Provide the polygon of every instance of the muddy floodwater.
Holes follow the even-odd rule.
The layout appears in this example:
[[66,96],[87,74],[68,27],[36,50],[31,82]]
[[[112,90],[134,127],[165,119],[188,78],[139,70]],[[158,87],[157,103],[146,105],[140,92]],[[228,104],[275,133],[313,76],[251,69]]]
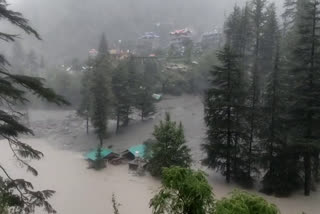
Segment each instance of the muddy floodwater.
[[[110,165],[105,169],[98,172],[87,168],[88,164],[83,158],[84,152],[96,147],[97,143],[91,129],[88,137],[85,131],[85,122],[75,116],[74,111],[53,111],[29,110],[31,120],[30,125],[35,131],[36,136],[32,138],[27,138],[23,140],[43,152],[45,156],[43,160],[29,162],[39,170],[39,177],[34,177],[28,173],[16,162],[3,140],[0,144],[0,163],[6,167],[13,177],[23,177],[33,182],[38,189],[51,188],[57,192],[50,201],[60,214],[101,214],[112,213],[112,205],[111,200],[113,192],[120,204],[119,210],[121,214],[150,214],[149,201],[160,187],[160,182],[148,175],[138,176],[129,171],[127,165],[114,166]],[[111,134],[104,146],[112,146],[114,151],[120,152],[133,145],[139,144],[150,137],[154,126],[159,120],[163,118],[166,111],[170,112],[174,120],[182,121],[189,146],[192,150],[192,154],[194,161],[193,167],[200,168],[208,173],[208,179],[213,188],[216,198],[224,197],[235,188],[239,188],[235,185],[227,185],[222,177],[217,173],[200,166],[199,162],[203,155],[199,147],[203,141],[205,129],[203,122],[203,110],[201,98],[192,96],[183,96],[179,97],[168,97],[158,104],[158,112],[152,120],[142,122],[135,121],[118,136]],[[320,192],[313,192],[310,197],[304,197],[302,192],[298,192],[290,198],[278,198],[262,195],[269,201],[276,204],[283,214],[300,214],[304,212],[308,214],[320,214]],[[110,130],[114,130],[114,121],[110,121]],[[43,210],[38,210],[36,214],[43,214]]]

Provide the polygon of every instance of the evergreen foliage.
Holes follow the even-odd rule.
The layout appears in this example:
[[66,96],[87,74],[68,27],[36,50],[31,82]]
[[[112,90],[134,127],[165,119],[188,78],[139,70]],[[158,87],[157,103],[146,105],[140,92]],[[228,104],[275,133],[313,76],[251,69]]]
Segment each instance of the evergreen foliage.
[[248,108],[247,117],[249,132],[248,130],[249,137],[246,148],[241,155],[245,156],[245,162],[246,166],[245,173],[249,183],[253,181],[253,176],[258,173],[258,171],[254,163],[256,162],[257,158],[258,148],[258,144],[256,136],[258,132],[258,128],[260,123],[261,107],[261,99],[262,91],[261,87],[262,79],[262,68],[261,61],[262,63],[261,50],[261,44],[263,32],[263,25],[265,22],[265,12],[266,0],[251,0],[251,19],[253,20],[252,27],[253,39],[252,64],[250,74],[250,84],[247,105]]
[[[86,132],[88,135],[89,131],[89,123],[91,110],[92,104],[92,98],[90,90],[91,85],[92,69],[88,69],[83,73],[81,81],[81,87],[80,91],[81,95],[81,102],[78,111],[79,115],[85,118],[86,122]],[[89,65],[91,64],[89,63],[88,63]]]
[[100,57],[101,58],[106,56],[109,55],[108,48],[108,46],[105,34],[104,32],[101,37],[98,50],[98,54]]
[[106,137],[107,133],[108,106],[109,101],[108,92],[108,86],[106,82],[107,81],[104,73],[105,71],[102,65],[99,65],[93,70],[92,81],[91,91],[92,95],[92,104],[93,108],[92,113],[92,118],[91,118],[93,126],[100,142],[101,147],[103,143],[103,139]]
[[288,151],[290,151],[287,144],[288,133],[287,114],[288,97],[287,74],[281,66],[279,50],[279,37],[276,50],[273,54],[273,67],[268,74],[266,84],[266,89],[264,97],[264,112],[263,117],[265,122],[261,124],[260,132],[261,148],[262,152],[261,159],[262,166],[266,171],[262,181],[263,186],[262,191],[269,194],[274,193],[279,196],[286,196],[290,194],[292,190],[299,186],[300,181],[296,157]]
[[153,97],[152,96],[154,92],[154,87],[156,83],[157,73],[157,68],[154,62],[150,61],[146,61],[144,65],[144,70],[142,74],[138,76],[139,87],[136,96],[136,102],[135,106],[140,112],[141,120],[143,120],[156,113],[155,101]]
[[205,100],[205,121],[208,128],[207,133],[207,143],[203,145],[203,149],[207,152],[207,157],[204,161],[205,164],[222,172],[222,174],[226,176],[226,181],[229,183],[232,176],[238,178],[241,168],[241,157],[238,156],[239,151],[240,141],[245,141],[247,137],[243,131],[245,128],[238,116],[240,112],[244,110],[243,102],[243,98],[245,94],[244,88],[243,77],[239,67],[238,57],[227,45],[225,48],[217,54],[220,64],[219,66],[215,66],[213,71],[211,73],[211,86],[206,93]]
[[130,89],[129,68],[128,70],[129,63],[127,59],[124,61],[119,63],[119,65],[118,65],[113,73],[112,80],[112,89],[114,97],[114,110],[117,122],[116,133],[118,133],[120,129],[120,126],[128,123],[129,114],[131,113],[132,105],[132,97],[130,97],[131,92]]
[[[29,145],[19,140],[19,136],[23,134],[33,134],[32,130],[25,126],[20,121],[22,115],[15,107],[17,105],[26,104],[28,100],[25,93],[28,91],[45,100],[59,105],[64,104],[68,104],[62,97],[54,93],[52,89],[46,87],[42,79],[23,75],[19,72],[12,72],[8,62],[4,55],[0,54],[0,100],[4,110],[0,110],[0,121],[1,119],[0,133],[1,137],[7,141],[17,161],[27,168],[34,176],[39,174],[25,159],[27,158],[39,160],[43,157],[43,154]],[[54,213],[56,212],[47,200],[54,194],[53,190],[36,191],[31,183],[23,179],[18,179],[11,177],[3,165],[0,165],[0,171],[2,171],[2,175],[0,178],[0,187],[1,205],[0,209],[4,209],[3,204],[8,208],[12,208],[19,213],[33,213],[36,207],[42,207],[47,213]],[[38,33],[29,25],[28,21],[23,17],[21,13],[10,10],[6,1],[0,0],[0,18],[8,21],[22,30],[26,33],[34,36],[40,40]],[[0,32],[0,40],[6,42],[12,42],[17,39],[17,35],[3,32]]]
[[265,17],[265,22],[263,26],[263,34],[261,40],[261,64],[262,70],[261,75],[262,82],[261,80],[262,95],[264,92],[266,87],[265,85],[267,76],[273,68],[276,49],[278,47],[276,47],[279,42],[279,37],[280,35],[278,22],[277,17],[275,4],[271,3],[270,5],[266,6]]
[[294,48],[292,50],[290,68],[290,73],[292,85],[290,92],[290,97],[289,112],[291,117],[289,121],[290,123],[290,145],[294,153],[303,159],[304,191],[305,195],[309,195],[312,186],[313,178],[312,174],[318,176],[319,158],[319,119],[320,113],[319,109],[320,85],[320,69],[319,65],[320,59],[320,35],[319,31],[320,19],[320,2],[317,0],[305,0],[300,2],[300,7],[297,11],[296,20],[295,24],[297,28],[297,35]]
[[211,186],[207,183],[206,175],[201,171],[196,171],[189,169],[178,167],[173,167],[169,168],[164,168],[162,176],[162,187],[159,192],[151,199],[150,204],[153,214],[162,214],[166,213],[171,214],[181,213],[192,214],[196,213],[203,214],[276,214],[280,214],[279,210],[275,205],[268,202],[263,198],[253,194],[237,190],[233,191],[229,197],[216,201],[213,194]]
[[130,120],[129,116],[133,111],[133,109],[136,105],[136,98],[137,98],[140,86],[139,78],[140,78],[139,74],[137,70],[137,63],[134,56],[132,55],[131,55],[128,60],[128,76],[129,80],[128,85],[128,95],[127,93],[128,100],[128,104],[126,108],[126,112],[124,120],[123,125],[126,126],[129,124]]
[[109,57],[108,52],[105,36],[103,34],[99,47],[99,54],[95,60],[92,72],[91,92],[92,96],[92,113],[91,120],[96,134],[99,140],[97,159],[95,165],[96,168],[100,168],[104,167],[103,161],[101,157],[101,150],[103,145],[103,141],[107,135],[107,130],[108,120],[110,116],[111,96],[111,81],[110,79],[112,70]]
[[[229,183],[230,177],[239,182],[244,180],[248,184],[252,184],[254,176],[263,173],[262,184],[262,191],[269,194],[274,194],[278,196],[286,196],[304,184],[305,195],[309,195],[312,188],[319,179],[319,124],[320,70],[320,35],[319,31],[320,21],[320,2],[316,0],[299,0],[295,1],[287,0],[285,4],[284,22],[283,29],[279,29],[275,6],[264,0],[253,0],[242,9],[236,6],[225,24],[226,44],[237,57],[237,71],[243,82],[240,88],[244,91],[230,100],[231,91],[225,78],[230,74],[224,63],[217,67],[221,74],[215,74],[205,98],[205,119],[208,129],[207,135],[209,140],[204,146],[207,156],[204,163],[215,169],[220,170]],[[239,129],[234,132],[230,124],[236,124]],[[230,155],[230,148],[237,155]],[[232,167],[232,162],[238,163]],[[245,88],[249,84],[248,92]],[[234,137],[231,133],[237,133]],[[235,105],[241,108],[236,109]]]
[[246,5],[243,9],[238,6],[235,6],[233,11],[232,13],[228,18],[225,24],[225,28],[226,44],[228,44],[237,55],[242,59],[241,61],[243,66],[246,65],[246,64],[250,48],[251,50],[252,30],[252,23],[250,15],[251,13],[250,8],[248,4],[246,4]]
[[136,107],[140,112],[141,120],[145,120],[144,119],[149,117],[156,113],[155,101],[152,97],[153,94],[151,88],[141,85],[139,89],[139,90],[136,101]]
[[280,59],[280,32],[278,28],[274,6],[272,3],[268,9],[268,13],[266,27],[267,29],[264,42],[269,45],[266,52],[263,53],[270,64],[269,67],[266,63],[265,68],[268,68],[266,78],[265,90],[263,98],[264,102],[263,109],[263,122],[260,127],[259,133],[260,143],[262,153],[261,158],[262,167],[266,170],[262,182],[263,186],[262,191],[268,194],[275,194],[278,196],[287,196],[300,184],[300,180],[297,161],[297,157],[291,153],[288,147],[288,125],[286,121],[288,118],[287,114],[288,98],[288,76],[286,70],[282,67],[283,62]]
[[191,163],[191,159],[190,150],[186,145],[183,127],[181,123],[179,125],[175,122],[171,120],[170,115],[167,113],[164,121],[160,121],[160,124],[155,126],[153,135],[156,141],[148,146],[151,146],[149,150],[151,154],[148,159],[148,168],[152,175],[157,176],[161,175],[162,168],[167,167],[176,166],[185,167],[189,167]]

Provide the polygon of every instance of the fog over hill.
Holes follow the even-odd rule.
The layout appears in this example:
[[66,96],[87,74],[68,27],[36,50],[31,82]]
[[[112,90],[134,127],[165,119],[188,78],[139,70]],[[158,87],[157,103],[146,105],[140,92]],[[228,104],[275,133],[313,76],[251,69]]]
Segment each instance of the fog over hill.
[[[144,31],[156,31],[159,27],[159,23],[167,29],[171,29],[189,27],[197,34],[212,30],[215,27],[222,27],[225,17],[232,9],[235,4],[243,4],[245,0],[146,0],[92,0],[88,1],[78,0],[57,0],[53,1],[45,0],[10,0],[13,9],[21,11],[27,18],[31,20],[32,25],[38,30],[44,41],[38,41],[27,39],[23,41],[26,49],[32,48],[40,55],[44,55],[47,60],[54,62],[58,61],[60,62],[75,56],[85,58],[89,49],[97,46],[97,42],[102,32],[105,32],[109,41],[128,40],[135,41]],[[277,0],[277,5],[281,5],[283,0]]]

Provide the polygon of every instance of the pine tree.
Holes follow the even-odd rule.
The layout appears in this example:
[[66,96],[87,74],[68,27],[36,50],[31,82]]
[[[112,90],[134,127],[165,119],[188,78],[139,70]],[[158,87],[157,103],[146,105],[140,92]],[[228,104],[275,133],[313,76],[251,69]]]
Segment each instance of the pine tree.
[[165,121],[160,121],[160,124],[155,126],[153,134],[155,141],[148,149],[151,153],[148,160],[148,168],[152,175],[157,176],[161,176],[162,168],[174,166],[189,167],[191,163],[190,149],[187,147],[182,124],[177,125],[177,123],[171,120],[169,113],[167,113],[166,116]]
[[79,115],[85,118],[86,122],[86,132],[88,135],[89,131],[89,123],[90,115],[92,112],[92,96],[91,92],[92,74],[92,69],[93,61],[89,59],[87,64],[88,66],[88,68],[84,71],[83,72],[81,83],[81,92],[80,90],[81,96],[81,100],[80,105],[78,111]]
[[252,39],[254,35],[253,34],[253,29],[251,17],[251,9],[249,5],[249,3],[247,3],[241,12],[241,20],[239,28],[240,29],[239,34],[240,35],[238,43],[239,43],[238,48],[239,46],[239,53],[237,52],[235,53],[239,54],[242,59],[241,67],[243,71],[245,71],[249,70],[250,65],[251,53]]
[[253,36],[252,29],[251,11],[248,2],[245,7],[241,9],[236,5],[233,12],[229,17],[225,25],[226,43],[233,51],[238,57],[239,65],[244,79],[247,81],[248,77],[248,72],[250,68],[251,64],[251,52],[252,40]]
[[130,120],[130,118],[129,117],[133,110],[133,109],[136,105],[136,99],[138,95],[138,93],[140,89],[139,74],[137,70],[137,65],[136,61],[135,56],[131,55],[128,60],[128,75],[129,79],[128,86],[128,91],[129,93],[127,94],[128,98],[128,104],[126,107],[126,113],[124,118],[123,125],[126,126],[129,124]]
[[160,76],[159,69],[158,65],[156,61],[152,59],[148,59],[147,57],[147,59],[143,61],[143,65],[144,65],[143,69],[144,73],[143,74],[143,78],[146,84],[151,87],[154,88],[159,81]]
[[252,77],[252,102],[258,102],[251,105],[255,105],[258,104],[260,97],[262,93],[261,85],[260,85],[263,79],[262,76],[263,69],[262,66],[262,42],[264,34],[264,27],[266,19],[266,15],[265,11],[266,7],[266,0],[252,0],[251,4],[252,4],[251,18],[253,21],[253,48]]
[[[107,128],[110,111],[111,101],[111,79],[110,81],[111,75],[111,66],[106,43],[104,35],[103,34],[100,44],[99,49],[99,53],[94,63],[92,74],[91,92],[92,96],[92,114],[91,118],[92,124],[95,130],[95,132],[99,140],[98,153],[100,152],[103,145],[103,141],[107,135]],[[101,159],[97,159],[97,164],[100,166]]]
[[238,151],[239,136],[243,137],[243,133],[239,133],[243,126],[238,118],[238,114],[243,108],[241,105],[244,98],[242,77],[237,55],[227,45],[217,55],[221,65],[215,66],[213,71],[211,73],[211,86],[206,93],[205,104],[205,121],[208,128],[207,133],[208,142],[202,146],[207,153],[207,157],[204,162],[206,164],[213,168],[217,169],[222,172],[222,174],[226,176],[226,181],[229,183],[232,176],[238,177],[233,173],[238,173],[238,169],[234,169],[233,167],[239,168],[237,167],[235,162],[239,162],[235,153]]
[[238,59],[239,78],[239,95],[237,101],[238,108],[234,109],[235,114],[236,124],[239,124],[238,129],[235,133],[234,140],[233,157],[233,176],[234,180],[242,184],[246,184],[247,179],[245,174],[246,168],[245,164],[246,162],[245,158],[247,155],[246,140],[247,142],[247,132],[248,132],[246,123],[247,119],[246,107],[246,101],[248,94],[249,70],[251,66],[252,62],[252,53],[253,28],[253,24],[251,14],[251,9],[248,3],[247,3],[244,8],[235,7],[233,12],[230,16],[228,20],[225,25],[225,33],[227,38],[226,43],[232,50]]
[[103,57],[109,55],[108,48],[108,46],[106,38],[105,33],[103,33],[100,40],[98,51],[98,55],[101,57]]
[[248,4],[242,9],[238,6],[235,6],[232,14],[228,18],[225,24],[225,28],[226,42],[232,49],[241,59],[241,65],[242,70],[246,70],[248,67],[248,57],[251,47],[252,31],[252,23],[250,15],[251,14],[250,9]]
[[156,77],[157,69],[153,61],[145,61],[143,70],[144,69],[143,73],[138,75],[139,88],[136,97],[136,102],[135,106],[140,112],[141,120],[145,120],[144,119],[149,117],[156,113],[155,101],[153,97],[152,96],[154,92],[154,87],[156,83]]
[[[261,137],[262,142],[265,141],[263,151],[265,151],[263,161],[263,166],[267,162],[266,167],[267,171],[263,179],[264,188],[264,192],[269,192],[271,193],[276,190],[273,186],[275,185],[274,182],[279,172],[275,172],[278,157],[285,142],[285,129],[281,121],[281,117],[284,112],[284,106],[285,102],[282,100],[284,99],[281,82],[279,63],[279,47],[278,45],[276,52],[271,56],[274,61],[273,65],[273,69],[271,70],[267,79],[264,110],[265,114],[264,113],[266,123],[265,126],[262,126]],[[279,45],[279,38],[278,43]]]
[[266,79],[267,75],[273,68],[275,51],[276,47],[276,43],[279,36],[279,29],[278,24],[275,4],[273,3],[269,5],[268,5],[266,9],[265,16],[265,22],[262,30],[263,32],[261,40],[261,71],[260,76],[261,74],[261,78],[260,89],[261,87],[263,94],[264,92]]
[[136,102],[135,106],[140,112],[141,120],[143,120],[155,114],[156,112],[155,101],[153,97],[152,96],[153,93],[151,88],[150,87],[141,85],[139,88],[139,91],[136,98]]
[[272,55],[273,61],[273,67],[270,71],[266,79],[266,91],[263,98],[264,98],[263,115],[264,121],[261,125],[259,137],[261,142],[262,157],[261,158],[262,167],[266,170],[262,180],[263,188],[262,186],[262,191],[268,194],[274,193],[279,196],[288,196],[292,191],[298,187],[300,182],[297,158],[291,154],[287,144],[288,134],[288,127],[286,122],[287,118],[288,92],[288,77],[285,70],[281,67],[279,42],[280,31],[277,32],[278,37],[274,38],[277,45]]
[[266,0],[254,0],[251,2],[252,6],[251,16],[253,21],[253,46],[252,59],[253,57],[251,72],[251,81],[249,90],[247,119],[249,126],[249,140],[248,138],[246,149],[244,149],[242,155],[246,157],[245,160],[247,166],[246,169],[246,177],[249,184],[253,181],[253,173],[259,173],[255,165],[256,159],[258,142],[256,142],[256,136],[258,129],[261,110],[260,106],[261,102],[261,97],[262,91],[260,86],[261,84],[261,43],[263,32],[263,25],[265,22],[265,16],[264,9],[265,11]]
[[127,123],[130,112],[131,114],[132,103],[131,105],[132,99],[130,96],[131,93],[130,88],[129,81],[130,83],[128,67],[130,62],[126,60],[119,63],[119,64],[113,73],[112,82],[112,89],[114,97],[114,109],[116,117],[117,122],[116,133],[118,133],[120,129],[121,123],[122,125],[126,123]]
[[298,23],[300,18],[302,18],[298,15],[303,11],[304,5],[305,0],[285,0],[284,7],[284,13],[282,14],[283,22],[283,36],[288,36],[288,33],[292,33],[298,27],[297,24]]
[[235,6],[232,13],[230,14],[225,23],[224,30],[225,35],[226,39],[226,43],[236,52],[240,52],[240,48],[241,44],[239,44],[240,38],[239,40],[240,34],[240,28],[241,16],[242,16],[241,12],[241,8],[237,5],[235,5]]
[[285,10],[283,14],[282,13],[283,23],[283,34],[286,35],[291,29],[296,19],[296,15],[297,3],[299,0],[285,0],[284,5]]
[[312,182],[312,170],[314,163],[318,161],[319,157],[319,133],[317,129],[319,125],[320,108],[318,99],[320,96],[320,61],[320,36],[319,32],[320,16],[320,2],[317,0],[304,0],[301,4],[301,8],[298,12],[296,21],[297,31],[297,38],[295,47],[293,50],[291,64],[291,75],[292,87],[290,101],[290,114],[292,118],[291,123],[291,133],[290,140],[294,151],[298,153],[303,160],[304,170],[303,168],[304,180],[304,194],[309,196]]
[[[29,145],[19,140],[19,136],[23,134],[33,134],[32,130],[20,123],[20,118],[22,114],[14,107],[18,104],[24,104],[29,101],[26,97],[26,92],[30,91],[39,97],[56,104],[68,104],[61,96],[56,95],[52,89],[46,88],[42,79],[14,73],[9,66],[8,62],[3,54],[0,54],[0,99],[4,110],[0,110],[0,122],[1,120],[0,134],[3,139],[6,139],[17,161],[27,168],[34,176],[39,173],[29,163],[25,161],[25,158],[35,159],[40,160],[43,156],[43,154]],[[0,201],[5,200],[5,204],[19,213],[33,213],[36,207],[43,207],[47,213],[56,213],[47,200],[55,193],[51,190],[36,191],[31,183],[23,179],[16,179],[8,173],[4,165],[0,164],[0,171],[2,171],[0,178]],[[6,0],[0,0],[0,17],[7,20],[14,25],[26,33],[34,36],[40,39],[38,34],[29,24],[22,14],[8,9]],[[0,32],[0,40],[6,42],[14,42],[18,37],[10,33]]]
[[286,39],[282,40],[281,48],[284,50],[281,51],[283,55],[287,58],[287,64],[290,64],[289,59],[292,58],[292,47],[294,47],[297,39],[298,39],[297,34],[298,36],[298,27],[297,23],[299,22],[298,20],[300,19],[298,14],[300,14],[303,9],[303,4],[304,0],[286,0],[284,6],[285,10],[283,14],[282,13],[283,22],[282,33],[282,37]]

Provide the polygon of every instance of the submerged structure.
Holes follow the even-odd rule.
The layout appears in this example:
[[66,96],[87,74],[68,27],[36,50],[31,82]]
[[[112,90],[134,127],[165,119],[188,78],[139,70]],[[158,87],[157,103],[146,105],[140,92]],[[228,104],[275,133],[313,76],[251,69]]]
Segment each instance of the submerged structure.
[[[102,158],[102,159],[109,160],[114,158],[119,157],[119,155],[115,153],[111,150],[110,149],[102,148],[100,154]],[[98,149],[95,149],[85,154],[85,158],[90,161],[96,161],[97,159],[98,153]]]

